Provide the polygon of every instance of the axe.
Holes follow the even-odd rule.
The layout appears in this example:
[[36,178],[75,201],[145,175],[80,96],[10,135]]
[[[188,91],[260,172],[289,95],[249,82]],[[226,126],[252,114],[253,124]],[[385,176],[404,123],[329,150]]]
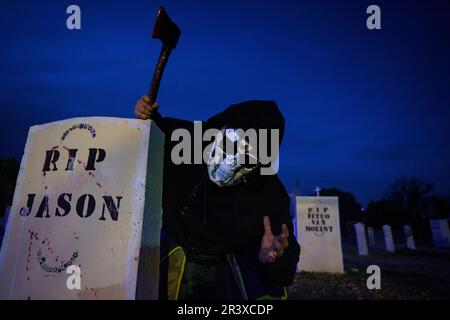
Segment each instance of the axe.
[[160,84],[164,70],[172,50],[175,49],[181,33],[179,28],[170,18],[167,14],[163,6],[161,6],[158,11],[153,30],[152,38],[156,39],[160,39],[163,45],[154,73],[150,89],[148,95],[150,102],[151,106],[156,100]]

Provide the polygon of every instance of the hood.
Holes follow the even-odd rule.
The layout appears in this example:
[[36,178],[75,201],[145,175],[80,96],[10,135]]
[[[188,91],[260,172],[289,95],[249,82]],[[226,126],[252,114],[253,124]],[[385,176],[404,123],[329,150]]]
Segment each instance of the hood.
[[278,107],[274,101],[254,100],[232,105],[223,111],[208,119],[206,123],[208,128],[215,128],[220,129],[225,125],[238,129],[246,130],[252,128],[256,130],[261,129],[278,129],[280,134],[280,145],[284,134],[285,120]]

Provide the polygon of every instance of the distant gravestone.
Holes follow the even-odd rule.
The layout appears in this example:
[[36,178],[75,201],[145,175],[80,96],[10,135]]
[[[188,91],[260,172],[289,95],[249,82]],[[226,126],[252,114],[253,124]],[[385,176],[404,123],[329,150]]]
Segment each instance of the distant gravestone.
[[393,239],[392,230],[390,225],[383,225],[382,227],[384,235],[385,245],[386,251],[389,252],[394,253],[395,251],[394,241]]
[[412,229],[410,225],[404,225],[403,228],[406,240],[406,247],[411,250],[415,250],[416,248],[413,233]]
[[370,247],[375,247],[376,242],[375,241],[375,237],[374,228],[372,227],[368,227],[367,229],[369,244]]
[[71,119],[30,127],[18,177],[6,232],[0,254],[0,298],[7,299],[158,299],[159,246],[161,219],[162,176],[164,135],[153,122],[134,119],[93,117]]
[[368,255],[368,248],[367,244],[365,231],[365,227],[363,223],[356,223],[354,226],[356,234],[357,243],[358,249],[358,254],[361,256]]
[[319,272],[340,273],[344,272],[343,263],[339,216],[338,201],[338,197],[297,197],[297,219],[298,241],[301,248],[301,252],[298,267],[299,271]]
[[430,225],[432,233],[433,240],[434,246],[439,247],[450,247],[450,235],[448,223],[446,219],[433,219],[435,220],[430,220]]

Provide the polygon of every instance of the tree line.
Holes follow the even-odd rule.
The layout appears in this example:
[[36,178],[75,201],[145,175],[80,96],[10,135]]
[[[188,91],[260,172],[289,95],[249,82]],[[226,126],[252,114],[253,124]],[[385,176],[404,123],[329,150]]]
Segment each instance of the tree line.
[[445,219],[449,217],[450,213],[450,197],[434,193],[434,185],[421,180],[417,178],[409,178],[403,177],[397,179],[385,189],[380,199],[369,202],[367,208],[363,208],[353,193],[341,190],[338,188],[324,188],[320,191],[321,196],[337,196],[339,199],[339,206],[341,230],[349,232],[353,232],[351,225],[357,222],[362,222],[367,226],[378,228],[385,224],[389,224],[394,228],[398,228],[406,224],[411,225],[417,234],[429,234],[429,219]]

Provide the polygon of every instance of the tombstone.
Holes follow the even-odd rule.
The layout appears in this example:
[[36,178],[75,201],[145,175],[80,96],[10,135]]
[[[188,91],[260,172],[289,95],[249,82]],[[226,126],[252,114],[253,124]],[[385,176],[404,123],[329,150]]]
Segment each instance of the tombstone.
[[92,117],[71,119],[30,127],[19,172],[8,224],[0,253],[0,299],[158,299],[159,245],[161,223],[162,177],[164,135],[153,122],[134,119]]
[[372,227],[368,227],[367,229],[369,244],[370,247],[375,247],[376,242],[375,241],[375,237],[374,228]]
[[433,241],[435,247],[450,247],[450,235],[448,223],[446,219],[433,219],[435,220],[430,220],[430,225],[432,233]]
[[365,227],[363,223],[358,223],[354,224],[356,235],[358,250],[358,254],[361,256],[368,255],[368,248],[367,244],[365,231]]
[[406,247],[411,250],[415,250],[416,248],[412,229],[410,225],[404,225],[403,228],[406,239]]
[[296,201],[297,205],[297,219],[298,241],[301,248],[300,259],[298,265],[298,271],[341,273],[344,271],[343,262],[339,216],[338,201],[338,197],[297,197]]
[[383,231],[384,235],[385,245],[386,251],[389,252],[394,253],[395,251],[394,241],[393,238],[391,226],[386,224],[382,226]]

